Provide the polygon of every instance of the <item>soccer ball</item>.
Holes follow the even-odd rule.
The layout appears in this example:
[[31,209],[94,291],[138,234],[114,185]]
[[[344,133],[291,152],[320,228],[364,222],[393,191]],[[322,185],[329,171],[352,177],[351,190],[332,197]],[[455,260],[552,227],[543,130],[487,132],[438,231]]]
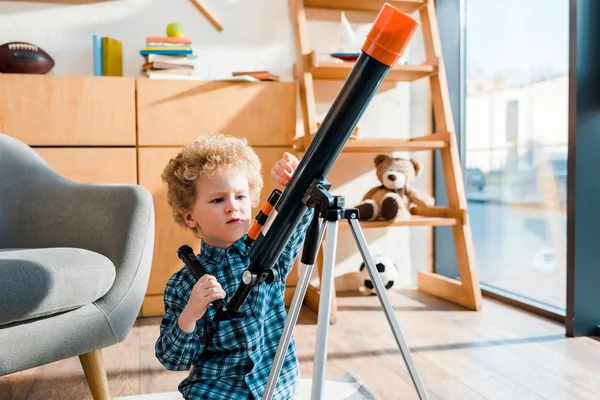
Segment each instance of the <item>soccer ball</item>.
[[[392,288],[399,276],[397,267],[391,257],[382,255],[374,255],[373,258],[380,277],[386,290]],[[368,271],[364,262],[362,262],[359,270],[359,274],[363,287],[364,291],[370,294],[376,294],[374,284],[371,280]]]

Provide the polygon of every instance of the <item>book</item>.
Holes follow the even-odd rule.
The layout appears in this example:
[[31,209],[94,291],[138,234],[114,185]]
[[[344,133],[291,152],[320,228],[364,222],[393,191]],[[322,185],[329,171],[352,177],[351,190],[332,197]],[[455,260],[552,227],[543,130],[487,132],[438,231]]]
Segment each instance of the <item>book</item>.
[[150,54],[169,55],[185,55],[192,54],[192,50],[190,49],[184,50],[162,49],[160,50],[140,50],[140,55],[145,56]]
[[189,38],[166,37],[154,36],[149,36],[145,39],[147,43],[157,42],[161,43],[182,44],[186,44],[191,45],[193,41]]
[[152,53],[145,56],[145,63],[158,62],[166,62],[172,64],[190,64],[190,59],[187,55],[177,56],[168,55],[152,54]]
[[146,42],[146,46],[151,47],[159,47],[166,48],[181,47],[190,48],[190,46],[182,43],[159,42]]
[[150,51],[159,50],[159,51],[163,50],[172,51],[187,51],[192,49],[188,46],[180,46],[166,47],[162,47],[146,46],[141,50]]
[[151,69],[194,69],[194,66],[190,64],[180,64],[165,62],[158,62],[154,61],[156,62],[145,63],[147,64],[142,65],[142,70]]
[[142,66],[142,70],[154,69],[154,70],[177,69],[188,69],[193,70],[194,66],[190,64],[182,64],[166,62],[150,62],[148,63],[147,63]]
[[172,75],[193,75],[194,70],[192,69],[165,69],[159,70],[151,69],[153,70],[148,69],[143,71],[144,74],[147,75],[156,73]]
[[106,37],[102,37],[102,55],[103,63],[102,67],[104,76],[123,76],[122,46],[122,43],[114,38]]
[[93,66],[94,76],[103,76],[103,62],[102,37],[98,35],[94,34],[93,37]]

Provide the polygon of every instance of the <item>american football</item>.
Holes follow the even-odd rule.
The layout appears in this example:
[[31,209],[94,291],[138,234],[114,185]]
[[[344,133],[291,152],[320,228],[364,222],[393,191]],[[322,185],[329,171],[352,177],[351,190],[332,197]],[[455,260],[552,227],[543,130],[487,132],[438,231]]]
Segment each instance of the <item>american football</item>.
[[49,54],[37,46],[29,43],[21,42],[11,42],[0,45],[0,72],[5,73],[40,74],[45,74],[51,70],[55,65],[54,61]]

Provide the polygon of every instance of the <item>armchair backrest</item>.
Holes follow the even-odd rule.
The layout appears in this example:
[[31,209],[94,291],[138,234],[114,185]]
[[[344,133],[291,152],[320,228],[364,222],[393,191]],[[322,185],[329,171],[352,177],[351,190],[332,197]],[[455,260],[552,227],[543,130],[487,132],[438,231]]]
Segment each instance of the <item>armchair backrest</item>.
[[[49,167],[47,163],[30,147],[22,142],[10,136],[0,133],[0,248],[15,247],[14,238],[18,237],[21,224],[28,222],[22,212],[24,205],[32,200],[28,196],[36,195],[34,201],[43,203],[44,199],[38,195],[43,192],[43,187],[51,185],[56,181],[67,181]],[[35,185],[35,191],[31,190]]]

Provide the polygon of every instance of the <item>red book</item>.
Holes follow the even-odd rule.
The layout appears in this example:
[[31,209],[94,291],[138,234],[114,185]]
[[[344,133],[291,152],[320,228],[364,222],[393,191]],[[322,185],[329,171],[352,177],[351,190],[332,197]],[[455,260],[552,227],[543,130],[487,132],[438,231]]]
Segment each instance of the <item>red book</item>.
[[191,38],[169,37],[148,36],[146,39],[147,42],[156,42],[167,43],[188,44],[192,44],[192,42]]

